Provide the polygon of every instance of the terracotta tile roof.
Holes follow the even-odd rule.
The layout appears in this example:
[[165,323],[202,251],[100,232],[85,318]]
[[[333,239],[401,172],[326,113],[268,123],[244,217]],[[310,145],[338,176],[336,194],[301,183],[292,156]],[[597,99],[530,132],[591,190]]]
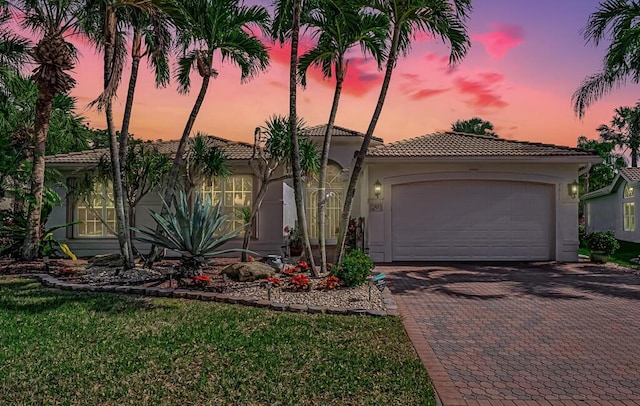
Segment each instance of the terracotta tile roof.
[[[97,164],[103,155],[109,156],[109,149],[105,148],[64,154],[60,154],[46,157],[46,163],[55,165],[58,164],[62,165],[67,164]],[[251,144],[226,140],[218,137],[210,136],[209,137],[213,145],[222,149],[229,160],[248,160],[252,157],[253,148]],[[159,152],[173,156],[179,144],[179,140],[173,140],[169,141],[152,141],[158,148]]]
[[[334,125],[332,131],[332,137],[359,137],[364,138],[365,134],[363,133],[352,130],[342,127]],[[307,134],[310,136],[318,136],[323,137],[325,133],[327,125],[323,124],[307,128]],[[383,139],[375,136],[371,139],[379,142],[383,142]]]
[[439,132],[371,148],[368,152],[368,156],[375,157],[497,157],[512,156],[516,157],[535,156],[594,156],[595,152],[548,144],[516,141],[464,133],[448,132]]
[[630,168],[624,168],[620,170],[623,175],[629,180],[635,182],[639,182],[640,180],[640,168],[632,167],[628,167]]

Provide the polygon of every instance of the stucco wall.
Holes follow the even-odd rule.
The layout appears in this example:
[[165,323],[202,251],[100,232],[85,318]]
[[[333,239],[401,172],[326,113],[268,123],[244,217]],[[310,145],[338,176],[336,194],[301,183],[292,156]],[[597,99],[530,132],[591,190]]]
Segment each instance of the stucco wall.
[[[392,260],[390,222],[392,205],[390,193],[392,185],[421,181],[455,179],[474,179],[507,180],[544,183],[553,185],[555,190],[555,240],[554,259],[561,261],[577,261],[578,238],[577,223],[578,200],[568,196],[567,185],[577,178],[579,164],[567,164],[503,163],[497,162],[477,163],[403,163],[391,161],[383,162],[371,161],[368,166],[366,184],[360,185],[360,190],[368,196],[368,239],[369,253],[374,261],[385,262]],[[373,193],[373,184],[377,179],[383,184],[383,192],[378,200]]]
[[[638,216],[640,208],[640,190],[636,187],[635,193],[633,198],[627,199],[623,199],[626,182],[621,182],[615,191],[611,194],[590,199],[585,202],[586,218],[586,227],[588,232],[614,230],[616,238],[626,241],[635,242],[640,242],[640,228],[637,216]],[[636,218],[636,224],[635,231],[624,231],[624,225],[623,202],[635,202]]]

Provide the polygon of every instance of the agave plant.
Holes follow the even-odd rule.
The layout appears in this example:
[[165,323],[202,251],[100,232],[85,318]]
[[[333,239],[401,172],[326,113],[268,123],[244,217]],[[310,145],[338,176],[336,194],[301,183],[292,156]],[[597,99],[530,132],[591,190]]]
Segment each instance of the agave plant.
[[238,235],[243,229],[227,231],[226,222],[228,215],[221,212],[221,203],[212,204],[210,196],[203,196],[200,191],[195,191],[195,198],[190,202],[185,191],[181,191],[173,198],[175,210],[171,212],[167,202],[163,202],[168,215],[162,216],[156,212],[149,210],[158,227],[157,231],[149,227],[145,230],[134,229],[143,235],[135,239],[152,244],[181,253],[182,276],[192,277],[200,274],[203,265],[207,263],[211,258],[234,252],[245,252],[256,253],[238,248],[222,249],[218,248]]

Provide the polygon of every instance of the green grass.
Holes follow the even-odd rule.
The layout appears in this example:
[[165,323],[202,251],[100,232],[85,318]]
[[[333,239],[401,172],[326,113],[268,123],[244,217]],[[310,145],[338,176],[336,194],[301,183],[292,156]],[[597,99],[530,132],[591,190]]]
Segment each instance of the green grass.
[[[620,247],[614,254],[610,256],[610,262],[616,263],[624,266],[637,268],[640,265],[630,262],[630,260],[639,256],[640,256],[640,244],[618,240]],[[579,254],[588,255],[591,253],[587,248],[579,247]]]
[[270,404],[375,404],[404,405],[435,404],[433,393],[425,370],[416,356],[399,319],[278,313],[265,310],[216,303],[140,297],[111,294],[92,294],[43,288],[39,283],[22,279],[0,279],[0,404],[240,404],[245,405]]

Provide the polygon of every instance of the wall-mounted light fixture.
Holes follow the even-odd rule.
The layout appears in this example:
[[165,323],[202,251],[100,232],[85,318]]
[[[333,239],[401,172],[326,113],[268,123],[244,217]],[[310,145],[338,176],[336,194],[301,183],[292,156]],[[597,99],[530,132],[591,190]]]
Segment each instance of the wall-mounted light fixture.
[[567,186],[568,190],[568,195],[573,199],[574,199],[578,196],[579,190],[579,184],[575,181],[571,183],[570,182]]
[[373,188],[374,193],[377,199],[378,197],[379,199],[381,192],[382,194],[382,184],[378,181],[380,180],[376,180],[376,181]]

